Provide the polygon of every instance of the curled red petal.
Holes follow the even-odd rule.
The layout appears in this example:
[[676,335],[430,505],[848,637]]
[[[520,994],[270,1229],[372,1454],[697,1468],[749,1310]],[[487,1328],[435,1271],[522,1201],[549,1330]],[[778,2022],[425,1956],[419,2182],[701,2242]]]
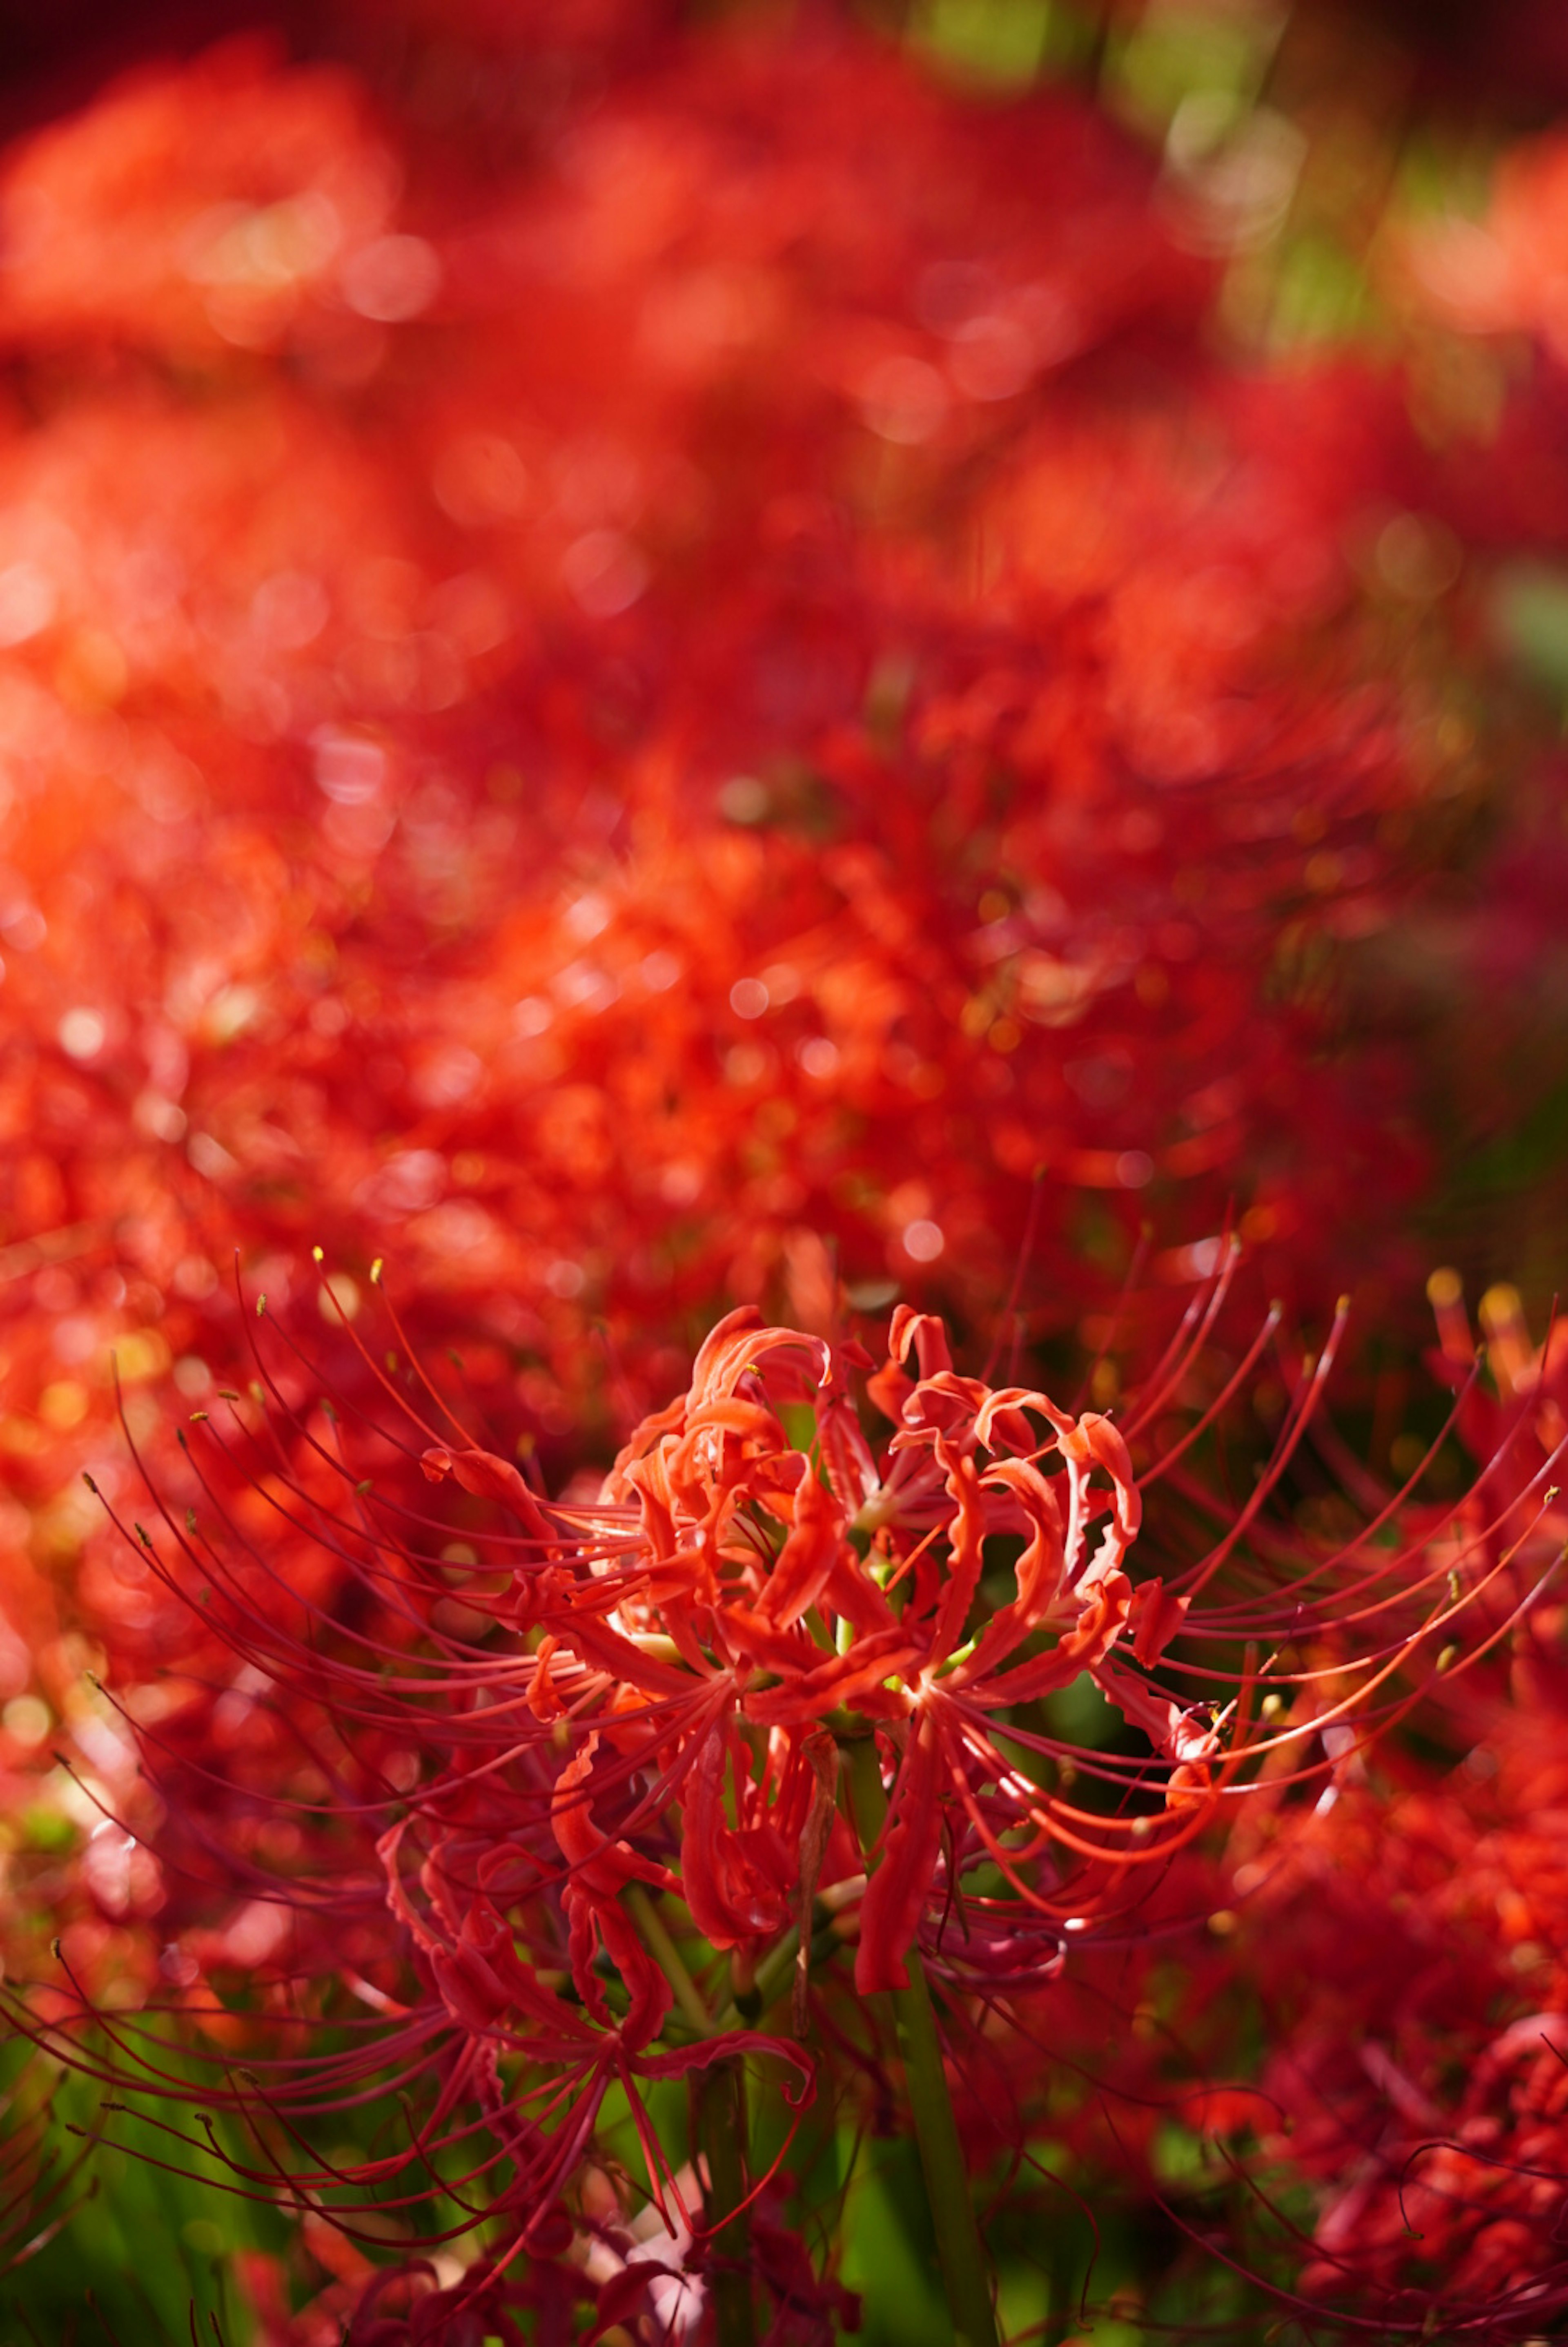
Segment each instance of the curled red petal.
[[494,1500],[514,1513],[538,1539],[552,1538],[550,1527],[517,1467],[494,1454],[476,1449],[454,1451],[442,1446],[432,1446],[422,1454],[421,1466],[428,1480],[438,1482],[450,1473],[462,1488],[473,1495]]
[[1134,1653],[1138,1662],[1145,1667],[1153,1665],[1185,1624],[1190,1600],[1176,1594],[1158,1581],[1142,1584],[1135,1593],[1128,1623],[1134,1633]]
[[893,1791],[880,1862],[871,1878],[861,1910],[860,1932],[854,1970],[856,1990],[862,1994],[907,1986],[906,1958],[933,1874],[939,1851],[942,1819],[938,1792],[941,1759],[933,1726],[927,1717],[905,1754]]
[[778,1929],[787,1918],[787,1901],[747,1849],[747,1839],[728,1824],[724,1801],[724,1775],[728,1747],[728,1713],[708,1730],[687,1779],[681,1869],[681,1891],[698,1928],[716,1948],[731,1948],[750,1938]]
[[776,1625],[786,1626],[798,1620],[818,1599],[838,1563],[844,1529],[843,1511],[835,1497],[814,1475],[808,1475],[800,1485],[795,1502],[795,1516],[757,1609]]

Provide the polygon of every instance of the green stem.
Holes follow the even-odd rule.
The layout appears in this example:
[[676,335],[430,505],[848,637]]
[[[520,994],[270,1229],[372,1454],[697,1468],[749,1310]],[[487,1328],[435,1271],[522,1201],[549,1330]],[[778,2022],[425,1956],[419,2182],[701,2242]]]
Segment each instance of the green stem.
[[[751,2286],[744,2149],[747,2135],[744,2067],[738,2058],[711,2061],[695,2075],[692,2090],[692,2139],[705,2173],[704,2212],[715,2255],[710,2275],[716,2321],[716,2347],[756,2347]],[[642,1884],[626,1885],[623,1899],[644,1942],[668,1981],[682,2015],[696,2035],[707,2039],[721,2034],[655,1902]]]
[[697,2036],[708,2037],[715,2034],[713,2019],[669,1932],[647,1890],[636,1882],[625,1886],[624,1901],[648,1951],[658,1964],[673,1992],[679,2010]]
[[[790,1926],[758,1965],[754,1983],[759,2015],[765,2014],[788,1988],[795,1965],[800,1937],[798,1926]],[[820,1891],[813,1905],[813,1932],[827,1932],[841,1907],[859,1896],[864,1881],[862,1877],[855,1884],[834,1884]],[[713,2034],[721,2034],[750,2025],[732,1998],[714,2020]],[[813,1956],[820,1954],[814,1937]]]
[[[798,1928],[791,1926],[758,1967],[754,1983],[759,2020],[784,1991],[793,1969],[799,1939]],[[715,2034],[724,2034],[750,2025],[733,1997],[718,2014],[714,2024]]]
[[[999,2347],[986,2254],[976,2219],[928,1985],[918,1952],[912,1946],[906,1959],[908,1986],[891,1992],[891,1998],[942,2279],[958,2347]],[[856,1824],[869,1866],[888,1810],[873,1738],[863,1737],[849,1745],[847,1752],[849,1787]]]
[[738,2058],[709,2062],[697,2075],[693,2088],[693,2133],[704,2167],[704,2211],[714,2254],[708,2275],[715,2307],[716,2347],[755,2347],[756,2335],[751,2286],[748,2223],[743,2206],[747,2191],[743,2147],[747,2133],[744,2067]]

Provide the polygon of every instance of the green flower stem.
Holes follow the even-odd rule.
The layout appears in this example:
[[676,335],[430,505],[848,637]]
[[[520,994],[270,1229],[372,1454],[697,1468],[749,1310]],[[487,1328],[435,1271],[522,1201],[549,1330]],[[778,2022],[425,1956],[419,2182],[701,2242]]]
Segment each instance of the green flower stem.
[[[765,2014],[790,1985],[799,1942],[799,1928],[791,1925],[758,1965],[754,1984],[758,2015]],[[813,1906],[813,1961],[824,1952],[819,1935],[830,1935],[833,1921],[842,1907],[857,1900],[865,1888],[863,1876],[850,1883],[833,1884],[820,1891]],[[715,2034],[750,2025],[732,1998],[712,2024]]]
[[[759,2019],[784,1992],[793,1970],[799,1935],[797,1928],[791,1926],[758,1966],[753,1987]],[[750,2025],[732,1996],[716,2020],[715,2029],[721,2034]]]
[[[755,2347],[756,2336],[751,2286],[745,2159],[747,2124],[744,2065],[738,2057],[711,2060],[694,2075],[691,2092],[692,2145],[705,2172],[704,2211],[715,2257],[709,2277],[715,2310],[716,2347]],[[669,1983],[680,2014],[695,2036],[709,2040],[728,2033],[725,2023],[715,2021],[655,1902],[645,1887],[633,1882],[624,1888],[624,1902],[644,1942]]]
[[625,1886],[624,1901],[649,1952],[654,1956],[670,1986],[682,2016],[696,2034],[705,2038],[716,2034],[715,2023],[670,1933],[647,1890],[636,1882]]
[[756,2333],[750,2273],[748,2223],[743,2206],[747,2192],[743,2147],[748,2137],[744,2067],[739,2058],[711,2061],[696,2076],[693,2086],[693,2136],[705,2169],[704,2211],[712,2239],[713,2261],[708,2272],[714,2302],[717,2347],[755,2347]]
[[[932,2005],[919,1952],[911,1947],[905,1962],[909,1985],[890,1993],[942,2278],[958,2347],[999,2347],[987,2259],[978,2225],[949,2090]],[[855,1822],[869,1865],[888,1810],[873,1738],[862,1737],[846,1747],[847,1774]]]

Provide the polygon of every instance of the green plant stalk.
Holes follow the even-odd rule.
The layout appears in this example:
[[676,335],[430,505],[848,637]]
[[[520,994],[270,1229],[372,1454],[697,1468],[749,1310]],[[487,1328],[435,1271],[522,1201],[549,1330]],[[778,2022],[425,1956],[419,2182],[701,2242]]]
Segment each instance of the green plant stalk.
[[[695,2074],[691,2088],[692,2145],[706,2172],[703,2208],[716,2260],[709,2275],[715,2311],[716,2347],[755,2347],[756,2336],[751,2285],[744,2148],[748,2138],[744,2066],[738,2056],[712,2060]],[[652,1898],[642,1885],[632,1883],[625,1887],[623,1899],[644,1942],[669,1983],[684,2021],[696,2035],[708,2040],[728,2033],[714,2020]]]
[[624,1901],[644,1942],[671,1986],[678,2010],[694,2033],[702,2038],[716,2034],[714,2021],[669,1932],[647,1890],[641,1884],[632,1883],[625,1886]]
[[[799,1928],[791,1926],[758,1967],[754,1983],[758,2019],[766,2013],[788,1986],[794,1966],[799,1942]],[[732,1997],[717,2017],[714,2025],[715,2034],[724,2034],[751,2025]]]
[[748,2223],[743,2206],[747,2192],[743,2150],[747,2134],[745,2077],[742,2061],[733,2056],[710,2062],[695,2077],[692,2097],[694,2135],[706,2173],[704,2209],[714,2256],[708,2276],[713,2298],[717,2347],[755,2347],[756,2332],[751,2283]]
[[[789,1985],[801,1937],[798,1926],[790,1926],[758,1966],[754,1983],[759,2014],[765,2014]],[[831,1924],[844,1904],[850,1903],[845,1893],[850,1888],[859,1895],[859,1887],[836,1884],[820,1892],[813,1906],[813,1954],[820,1953],[819,1941],[822,1938],[831,1939]],[[717,2016],[712,2026],[716,2034],[750,2025],[732,1998]]]
[[[999,2347],[987,2257],[978,2225],[952,2102],[929,1989],[918,1952],[911,1948],[906,1959],[907,1986],[890,1994],[944,2288],[958,2347]],[[848,1746],[848,1785],[857,1826],[869,1867],[888,1811],[873,1739],[866,1737]]]

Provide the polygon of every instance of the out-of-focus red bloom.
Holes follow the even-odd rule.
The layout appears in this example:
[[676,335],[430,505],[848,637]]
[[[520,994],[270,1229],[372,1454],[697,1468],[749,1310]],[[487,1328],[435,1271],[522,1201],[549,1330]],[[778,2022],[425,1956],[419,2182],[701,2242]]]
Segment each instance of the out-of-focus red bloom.
[[[541,1417],[585,1378],[584,1313],[604,1311],[637,1405],[650,1393],[641,1332],[730,1295],[776,1292],[826,1238],[853,1280],[946,1283],[979,1309],[1003,1293],[1034,1167],[1046,1167],[1050,1246],[1087,1189],[1135,1214],[1167,1179],[1189,1185],[1178,1236],[1204,1236],[1239,1183],[1263,1239],[1304,1252],[1360,1149],[1390,1163],[1381,1065],[1329,1071],[1320,1010],[1280,972],[1278,945],[1387,918],[1380,816],[1418,796],[1427,711],[1367,696],[1342,523],[1388,486],[1391,437],[1335,442],[1304,477],[1297,392],[1235,399],[1196,353],[1204,272],[1173,257],[1147,209],[1145,169],[1065,98],[977,117],[861,43],[694,44],[558,131],[529,172],[474,185],[452,150],[372,118],[341,76],[270,72],[248,51],[138,85],[17,155],[0,332],[47,397],[12,443],[15,544],[2,575],[21,782],[6,911],[15,1012],[36,1043],[13,1102],[43,1143],[14,1204],[14,1233],[199,1281],[208,1204],[259,1254],[361,1228],[398,1241],[410,1283],[505,1298],[491,1334],[532,1354]],[[105,238],[135,244],[135,266],[79,272]],[[420,166],[400,203],[384,156],[402,138]],[[168,376],[200,356],[201,396]]]
[[1314,2187],[1319,2213],[1297,2269],[1308,2296],[1399,2323],[1435,2321],[1497,2341],[1535,2335],[1561,2313],[1568,2290],[1560,2230],[1565,2136],[1563,1872],[1556,1823],[1563,1782],[1561,1692],[1545,1706],[1477,1706],[1468,1725],[1481,1737],[1446,1779],[1348,1785],[1337,1808],[1282,1851],[1277,1866],[1252,1865],[1264,1884],[1240,1950],[1276,2043],[1260,2079],[1268,2103],[1250,2115],[1266,2155],[1265,2189],[1303,2175]]
[[1444,220],[1422,229],[1410,240],[1410,257],[1418,283],[1434,303],[1470,333],[1523,334],[1541,339],[1558,359],[1568,352],[1568,326],[1560,292],[1563,253],[1568,248],[1568,152],[1559,137],[1549,135],[1516,147],[1503,156],[1482,221]]
[[[1164,1647],[1179,1621],[1127,1567],[1140,1471],[1075,1413],[1015,1421],[962,1385],[899,1430],[886,1521],[857,1528],[867,1468],[834,1401],[818,1481],[746,1378],[698,1405],[761,1412],[750,1429],[663,1429],[623,1465],[596,1572],[584,1517],[530,1517],[487,1585],[460,1554],[523,1487],[454,1450],[461,1496],[419,1494],[390,1450],[361,1460],[410,1513],[388,1532],[296,1439],[223,1503],[243,1562],[195,1621],[158,1555],[88,1539],[77,1471],[125,1503],[108,1352],[138,1441],[159,1374],[201,1403],[240,1350],[225,1266],[236,1244],[274,1307],[316,1295],[311,1243],[354,1261],[392,1247],[415,1337],[455,1337],[494,1440],[603,1457],[685,1373],[691,1336],[723,1301],[776,1302],[820,1340],[840,1294],[941,1296],[991,1326],[1034,1198],[1034,1325],[1073,1328],[1115,1282],[1073,1243],[1084,1205],[1159,1220],[1173,1277],[1208,1270],[1230,1194],[1280,1279],[1310,1293],[1348,1196],[1367,1229],[1414,1169],[1379,1051],[1340,1057],[1325,963],[1398,907],[1395,833],[1444,759],[1433,663],[1389,664],[1347,546],[1365,511],[1411,494],[1394,406],[1339,373],[1237,386],[1203,351],[1207,270],[1174,252],[1148,206],[1148,166],[1067,97],[976,113],[862,40],[816,36],[673,46],[586,104],[568,96],[501,165],[374,108],[349,76],[280,69],[253,49],[145,78],[9,159],[0,330],[17,393],[0,432],[0,702],[10,748],[0,907],[8,1048],[0,1092],[8,1393],[5,1800],[30,1824],[9,1952],[28,1972],[54,1932],[90,2002],[208,2004],[203,1977],[352,1976],[374,2041],[303,2090],[321,2111],[391,2072],[436,2091],[437,2129],[495,2128],[523,2216],[550,2208],[608,2083],[694,2064],[627,1900],[675,1881],[708,1944],[747,1965],[799,1929],[808,1872],[874,1985],[918,1946],[949,1991],[1032,1978],[1074,1924],[1132,1909],[1204,1819],[1247,1640],[1279,1633],[1278,1591],[1240,1610],[1222,1682],[1177,1677]],[[1069,1751],[1036,1705],[1087,1668],[1150,1747],[1087,1764],[1090,1795],[1047,1781]],[[885,1759],[892,1815],[874,1868],[825,1792],[839,1711]],[[553,2080],[526,2129],[502,2116],[490,2055],[503,2040]],[[1013,1540],[1028,1563],[994,1623],[976,1559]],[[310,1652],[323,1624],[356,1641],[349,1682]],[[1323,1590],[1326,1619],[1366,1563],[1352,1557]],[[525,1678],[486,1649],[535,1639]]]
[[[1559,1828],[1566,1765],[1562,1593],[1543,1583],[1561,1553],[1564,1518],[1556,1489],[1564,1430],[1561,1330],[1533,1348],[1514,1291],[1495,1288],[1481,1304],[1492,1390],[1477,1384],[1473,1339],[1456,1274],[1443,1270],[1431,1283],[1442,1345],[1435,1361],[1459,1389],[1458,1427],[1485,1471],[1461,1514],[1501,1568],[1492,1605],[1509,1665],[1507,1686],[1462,1677],[1444,1686],[1431,1722],[1455,1757],[1444,1769],[1387,1746],[1371,1773],[1353,1763],[1292,1835],[1274,1840],[1246,1823],[1230,1858],[1244,1924],[1234,1948],[1244,1975],[1261,1994],[1270,2044],[1251,2121],[1262,2143],[1261,2190],[1305,2176],[1318,2196],[1318,2221],[1294,2260],[1306,2298],[1388,2323],[1500,2341],[1539,2335],[1568,2302],[1561,2220],[1568,2129],[1568,1915]],[[1528,1518],[1511,1512],[1529,1494]]]
[[78,345],[84,333],[157,348],[189,366],[209,354],[340,341],[356,319],[412,316],[425,306],[439,281],[433,259],[408,240],[388,240],[400,175],[395,159],[373,134],[362,96],[349,75],[324,69],[273,75],[265,46],[238,43],[174,74],[156,67],[112,92],[80,118],[36,134],[0,198],[6,223],[5,310],[9,334],[40,355],[52,344]]
[[[64,1571],[81,1545],[79,1469],[113,1483],[109,1348],[129,1400],[168,1366],[195,1401],[238,1351],[225,1267],[235,1245],[274,1302],[315,1289],[306,1250],[393,1247],[414,1330],[458,1337],[477,1383],[548,1449],[630,1426],[685,1370],[691,1336],[726,1302],[754,1297],[824,1329],[836,1289],[943,1295],[979,1325],[994,1319],[1034,1197],[1035,1322],[1073,1327],[1115,1282],[1074,1243],[1084,1204],[1158,1220],[1179,1276],[1200,1269],[1233,1193],[1278,1284],[1309,1286],[1347,1197],[1392,1200],[1414,1158],[1388,1116],[1402,1079],[1376,1051],[1337,1059],[1319,956],[1387,919],[1397,899],[1382,818],[1420,804],[1438,741],[1424,667],[1391,691],[1343,538],[1367,503],[1404,490],[1396,418],[1339,375],[1238,388],[1202,352],[1207,268],[1175,252],[1148,204],[1149,166],[1072,97],[976,111],[863,39],[818,31],[653,45],[593,103],[569,90],[509,160],[376,108],[345,71],[281,68],[253,45],[141,77],[6,158],[0,327],[15,396],[0,424],[0,710],[5,719],[0,1218],[8,1378],[5,1694],[26,1704],[5,1756],[30,1788],[63,1718],[95,1744],[69,1756],[123,1813],[113,1733],[83,1670],[168,1649],[165,1598],[127,1563]],[[102,1949],[158,1895],[144,1859]]]
[[[1468,540],[1494,559],[1542,555],[1568,535],[1568,481],[1562,457],[1564,365],[1568,361],[1568,323],[1561,291],[1568,236],[1568,147],[1555,130],[1503,149],[1481,216],[1457,212],[1406,222],[1395,241],[1391,289],[1418,315],[1423,340],[1435,325],[1461,338],[1438,363],[1454,380],[1433,392],[1434,425],[1445,441],[1443,469],[1433,485],[1438,505]],[[1505,614],[1494,610],[1492,634],[1509,635]]]

